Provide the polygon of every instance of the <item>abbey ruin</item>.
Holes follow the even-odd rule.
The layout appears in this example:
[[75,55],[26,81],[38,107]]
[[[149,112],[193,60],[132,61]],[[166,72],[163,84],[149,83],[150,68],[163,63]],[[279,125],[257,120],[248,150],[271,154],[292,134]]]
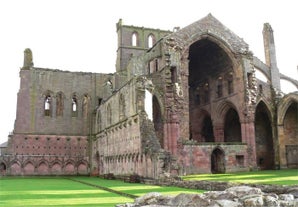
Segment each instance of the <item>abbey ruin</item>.
[[[268,23],[264,24],[263,33],[265,57],[265,63],[254,56],[247,43],[210,14],[184,28],[177,28],[173,31],[123,25],[121,18],[116,25],[118,37],[116,72],[111,74],[75,72],[34,67],[32,50],[26,49],[24,53],[24,64],[20,71],[20,88],[18,92],[17,109],[14,131],[10,136],[5,151],[0,157],[0,175],[95,175],[111,173],[118,175],[129,175],[135,173],[145,177],[158,178],[160,174],[167,172],[178,175],[201,173],[219,173],[265,169],[298,168],[298,92],[286,94],[281,92],[280,80],[285,79],[298,87],[298,81],[279,73],[276,58],[273,31]],[[268,78],[265,82],[256,77],[257,70]]]

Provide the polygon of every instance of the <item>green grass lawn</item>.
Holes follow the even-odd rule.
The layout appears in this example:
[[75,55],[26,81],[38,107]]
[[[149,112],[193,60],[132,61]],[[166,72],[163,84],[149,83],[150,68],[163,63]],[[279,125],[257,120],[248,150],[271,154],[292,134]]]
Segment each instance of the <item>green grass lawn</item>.
[[76,177],[75,180],[77,180],[86,182],[102,186],[113,189],[114,190],[138,196],[141,196],[147,193],[152,192],[158,192],[162,194],[173,195],[177,195],[181,193],[201,193],[206,191],[200,190],[188,189],[176,187],[168,186],[145,185],[144,184],[136,183],[127,183],[120,180],[107,180],[94,177]]
[[46,207],[88,206],[114,206],[119,203],[132,202],[133,199],[122,197],[116,194],[105,191],[62,178],[17,178],[0,179],[0,206],[7,207],[11,206],[14,207],[20,206],[24,207],[35,206]]
[[[14,177],[5,177],[0,179],[0,207],[19,207],[17,206],[28,207],[35,206],[42,207],[54,207],[83,206],[102,206],[106,207],[113,206],[120,203],[133,202],[133,199],[125,197],[90,186],[66,179],[57,177],[54,178],[50,177],[34,177],[30,178]],[[169,194],[176,195],[182,192],[203,192],[196,190],[191,190],[174,187],[162,187],[149,185],[126,183],[122,181],[114,180],[106,180],[94,177],[72,177],[72,179],[78,180],[110,188],[119,191],[139,196],[151,192],[159,192],[165,194]]]
[[[102,206],[106,207],[113,206],[120,203],[133,202],[133,199],[125,197],[90,186],[60,177],[2,177],[0,180],[0,207],[29,207],[33,206],[43,207],[94,206]],[[246,183],[275,184],[286,185],[298,185],[298,170],[291,170],[261,171],[240,173],[224,174],[211,174],[191,175],[182,177],[185,180],[201,180],[224,181]],[[73,179],[109,188],[118,191],[133,195],[140,196],[150,192],[158,192],[169,195],[176,195],[180,193],[200,193],[204,191],[186,189],[175,187],[162,187],[158,186],[133,183],[127,183],[117,180],[106,180],[95,177],[70,177]]]
[[185,180],[202,180],[219,181],[232,182],[245,183],[264,184],[287,185],[298,185],[298,169],[289,169],[285,170],[268,170],[264,171],[246,172],[237,173],[223,174],[203,174],[193,175],[183,176],[184,181]]

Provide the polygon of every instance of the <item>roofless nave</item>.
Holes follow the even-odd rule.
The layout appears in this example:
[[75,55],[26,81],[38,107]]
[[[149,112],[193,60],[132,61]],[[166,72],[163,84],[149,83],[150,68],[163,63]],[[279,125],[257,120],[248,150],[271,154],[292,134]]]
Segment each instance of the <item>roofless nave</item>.
[[[280,78],[287,79],[298,87],[298,82],[279,73],[276,57],[272,27],[268,24],[264,24],[263,34],[266,62],[264,63],[254,56],[245,42],[210,14],[186,27],[173,32],[141,27],[123,25],[122,20],[117,23],[118,42],[116,72],[111,74],[73,72],[33,67],[32,53],[30,49],[25,49],[24,64],[20,71],[20,88],[18,93],[17,112],[14,130],[9,139],[6,154],[0,157],[1,174],[16,175],[108,174],[129,174],[136,173],[143,176],[157,178],[163,171],[179,174],[231,172],[260,169],[298,168],[298,136],[298,96],[297,92],[284,95],[280,90]],[[269,81],[264,82],[256,78],[256,71],[261,71]]]

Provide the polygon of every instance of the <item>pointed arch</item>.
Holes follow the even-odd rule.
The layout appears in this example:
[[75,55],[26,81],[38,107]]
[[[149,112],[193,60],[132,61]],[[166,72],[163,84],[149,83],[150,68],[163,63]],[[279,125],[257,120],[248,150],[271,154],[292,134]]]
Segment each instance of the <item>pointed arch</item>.
[[240,142],[242,141],[241,130],[241,126],[239,116],[237,111],[233,108],[229,108],[224,117],[224,141],[227,142]]
[[150,48],[155,44],[156,40],[155,36],[153,36],[155,35],[151,33],[148,35],[147,42],[148,48]]
[[53,92],[49,90],[48,90],[44,92],[43,95],[44,100],[43,103],[44,112],[44,116],[52,116],[53,105],[52,100],[53,102]]
[[260,101],[257,106],[256,108],[255,115],[255,134],[256,150],[257,164],[259,168],[265,170],[274,169],[274,146],[273,142],[272,123],[272,119],[270,111],[265,103],[266,102]]
[[137,32],[135,30],[132,34],[131,39],[131,45],[135,47],[138,46],[139,38],[139,36]]
[[73,93],[71,99],[71,111],[72,117],[77,117],[78,115],[78,95],[75,93]]
[[294,93],[292,93],[283,97],[281,101],[279,102],[277,111],[278,121],[278,125],[283,125],[285,115],[287,111],[287,110],[291,104],[298,104],[298,95]]

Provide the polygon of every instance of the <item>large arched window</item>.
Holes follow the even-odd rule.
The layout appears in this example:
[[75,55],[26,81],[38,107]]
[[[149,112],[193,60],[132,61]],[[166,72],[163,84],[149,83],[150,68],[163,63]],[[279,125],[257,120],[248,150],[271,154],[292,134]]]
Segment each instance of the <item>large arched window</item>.
[[134,32],[132,35],[132,40],[131,38],[132,44],[132,46],[138,46],[138,36],[137,32]]

